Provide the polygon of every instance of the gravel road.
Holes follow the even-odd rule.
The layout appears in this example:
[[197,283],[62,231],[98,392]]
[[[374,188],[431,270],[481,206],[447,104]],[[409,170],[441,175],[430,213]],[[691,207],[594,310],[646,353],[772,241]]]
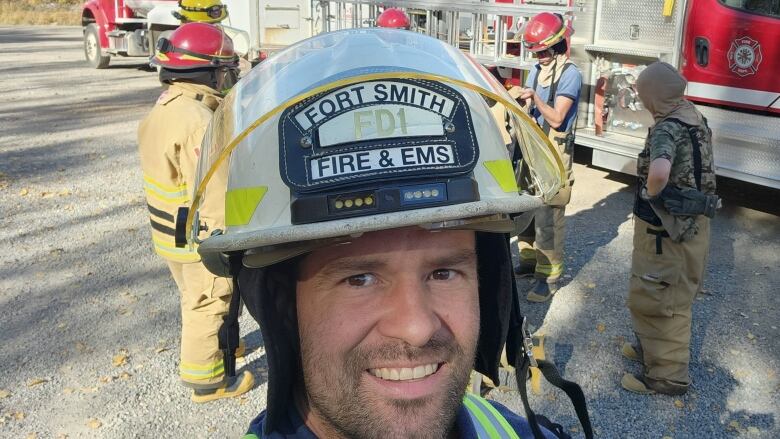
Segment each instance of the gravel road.
[[[0,249],[0,437],[238,437],[265,404],[265,357],[258,326],[245,314],[242,330],[252,351],[244,367],[254,372],[260,385],[242,398],[195,406],[177,378],[179,324],[177,291],[162,260],[152,253],[135,141],[136,126],[161,92],[155,76],[135,60],[113,60],[106,71],[86,68],[81,50],[80,27],[0,27]],[[780,325],[779,316],[780,264],[780,192],[725,180],[720,182],[726,206],[713,223],[713,239],[705,293],[697,302],[694,313],[692,389],[684,398],[634,396],[620,389],[619,380],[624,370],[639,371],[619,354],[620,343],[632,333],[625,301],[630,258],[632,178],[591,167],[584,156],[574,168],[577,181],[568,214],[566,284],[549,304],[524,304],[524,310],[539,333],[546,334],[546,353],[568,378],[583,384],[597,435],[607,438],[780,438]],[[541,395],[532,395],[532,406],[577,433],[576,421],[564,395],[543,384]],[[491,396],[522,412],[517,393],[497,390]],[[520,280],[521,291],[530,283]]]

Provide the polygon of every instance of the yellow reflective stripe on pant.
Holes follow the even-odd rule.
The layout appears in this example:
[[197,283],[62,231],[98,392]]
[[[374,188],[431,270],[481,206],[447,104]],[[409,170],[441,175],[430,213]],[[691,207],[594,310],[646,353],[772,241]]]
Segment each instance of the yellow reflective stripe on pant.
[[476,432],[479,439],[520,439],[518,435],[506,419],[499,413],[497,409],[484,399],[471,393],[466,393],[463,401]]
[[224,363],[222,359],[218,360],[218,361],[208,365],[199,365],[181,362],[179,369],[180,375],[181,378],[189,381],[208,380],[224,374]]
[[549,264],[551,265],[537,263],[536,268],[536,273],[542,274],[545,277],[552,277],[557,278],[562,274],[563,270],[563,263],[557,264]]
[[526,261],[531,261],[536,262],[536,252],[532,246],[524,243],[526,246],[520,248],[519,256],[521,260]]

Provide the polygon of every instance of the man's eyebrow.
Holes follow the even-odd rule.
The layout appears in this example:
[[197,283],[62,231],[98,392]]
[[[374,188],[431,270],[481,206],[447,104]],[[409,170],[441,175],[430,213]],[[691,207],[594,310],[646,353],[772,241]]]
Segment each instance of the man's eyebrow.
[[[386,266],[387,263],[378,258],[352,257],[344,257],[336,260],[327,264],[316,276],[323,277],[346,272],[353,273],[362,273],[380,270]],[[442,268],[457,266],[464,264],[476,262],[476,251],[473,249],[467,249],[440,256],[433,259],[425,264],[431,267]]]
[[344,257],[346,258],[341,258],[327,264],[317,275],[318,277],[323,276],[323,277],[346,272],[354,273],[355,272],[360,273],[371,272],[383,268],[386,264],[380,260],[376,259],[360,257]]
[[447,255],[444,255],[433,260],[429,265],[443,268],[462,265],[469,263],[476,263],[477,256],[475,249],[469,249],[465,250],[461,250]]

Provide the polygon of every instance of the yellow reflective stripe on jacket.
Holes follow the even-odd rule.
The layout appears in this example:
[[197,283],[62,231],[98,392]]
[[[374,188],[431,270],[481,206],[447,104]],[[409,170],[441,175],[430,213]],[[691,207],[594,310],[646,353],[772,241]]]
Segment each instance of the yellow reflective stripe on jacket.
[[463,402],[477,433],[478,439],[520,439],[517,434],[507,420],[488,402],[480,397],[470,393],[466,393]]
[[191,380],[202,380],[214,378],[224,374],[224,364],[223,359],[221,359],[209,365],[198,365],[184,362],[180,363],[179,372],[181,378]]
[[147,175],[144,175],[144,187],[146,195],[164,202],[179,204],[184,204],[188,202],[189,198],[186,185],[173,186],[161,184]]
[[537,262],[536,268],[536,272],[539,273],[544,274],[549,277],[559,276],[563,271],[563,264],[549,264],[551,265],[543,264],[538,264]]

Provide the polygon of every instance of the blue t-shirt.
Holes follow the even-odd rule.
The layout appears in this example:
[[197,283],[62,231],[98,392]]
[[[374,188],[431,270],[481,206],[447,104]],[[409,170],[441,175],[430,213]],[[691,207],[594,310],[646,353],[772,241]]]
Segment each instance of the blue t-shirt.
[[[568,131],[572,128],[577,112],[582,83],[582,76],[579,70],[576,66],[572,65],[564,71],[559,80],[556,90],[556,97],[563,96],[570,98],[574,101],[558,131]],[[534,80],[541,69],[541,65],[537,64],[530,71],[525,84],[526,88],[533,88]],[[548,101],[550,91],[550,87],[543,87],[538,83],[535,92],[544,102]],[[531,116],[536,119],[539,125],[543,126],[544,120],[541,114],[535,106],[531,112]]]
[[[282,420],[274,432],[267,436],[262,434],[266,411],[261,412],[259,416],[252,421],[247,434],[255,434],[258,438],[269,439],[319,439],[314,434],[304,423],[297,409],[293,405],[287,412],[287,417]],[[530,426],[526,419],[517,415],[502,405],[494,401],[487,401],[508,421],[520,438],[532,438],[533,434]],[[456,416],[456,425],[460,439],[478,439],[478,435],[465,406],[461,405]],[[540,425],[542,431],[548,439],[555,439],[555,435]]]

